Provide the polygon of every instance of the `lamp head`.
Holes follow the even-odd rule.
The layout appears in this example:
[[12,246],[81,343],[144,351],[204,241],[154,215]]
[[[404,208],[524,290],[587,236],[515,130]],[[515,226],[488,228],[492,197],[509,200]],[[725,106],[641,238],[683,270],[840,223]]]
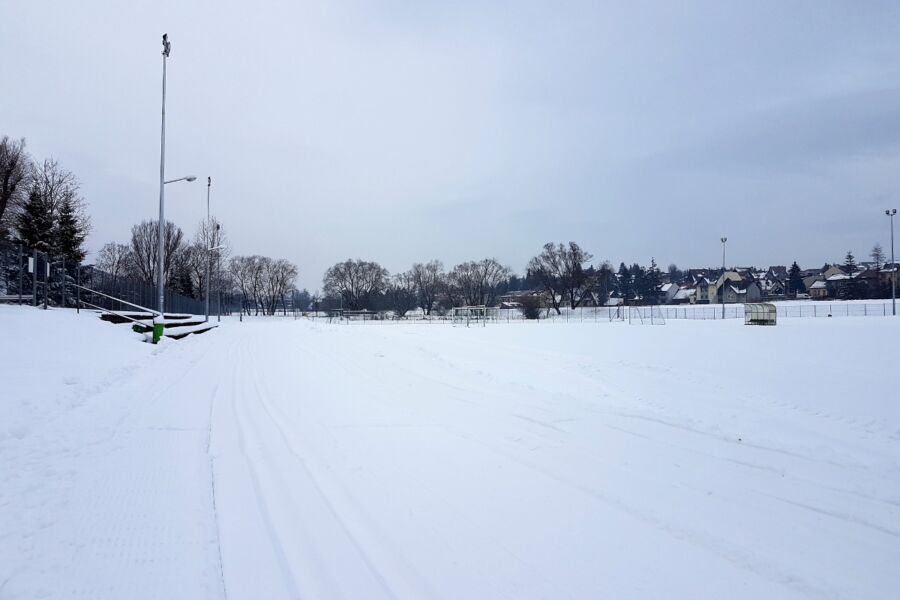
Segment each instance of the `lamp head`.
[[170,49],[171,45],[168,39],[167,33],[162,35],[162,39],[163,49],[162,54],[166,57],[168,57],[170,53]]
[[195,181],[196,180],[196,176],[186,176],[185,179],[186,181],[191,182]]

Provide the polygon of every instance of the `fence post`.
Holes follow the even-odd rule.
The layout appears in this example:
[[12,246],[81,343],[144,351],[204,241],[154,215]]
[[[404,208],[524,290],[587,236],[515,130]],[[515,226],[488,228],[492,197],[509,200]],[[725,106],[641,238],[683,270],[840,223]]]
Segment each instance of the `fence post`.
[[65,266],[65,256],[63,256],[61,260],[62,264],[62,288],[61,305],[63,308],[67,308],[66,295],[66,280],[67,276]]
[[32,272],[33,286],[33,306],[37,307],[37,275],[38,269],[37,258],[38,254],[36,248],[33,252],[33,268]]
[[50,275],[50,257],[49,253],[45,253],[45,261],[43,293],[43,309],[46,310],[48,306],[49,283]]
[[22,244],[17,245],[18,249],[18,302],[21,306],[22,302],[23,271],[23,257]]

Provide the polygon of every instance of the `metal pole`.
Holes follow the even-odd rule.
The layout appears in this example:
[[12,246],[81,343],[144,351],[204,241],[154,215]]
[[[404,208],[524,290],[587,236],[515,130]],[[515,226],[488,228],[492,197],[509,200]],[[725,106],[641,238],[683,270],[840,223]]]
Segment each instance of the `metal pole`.
[[[221,288],[219,284],[217,284],[217,322],[221,322]],[[220,256],[217,250],[216,258],[217,260],[217,267],[216,271],[218,276],[220,276]]]
[[897,211],[895,208],[890,212],[886,211],[890,218],[891,236],[891,254],[892,268],[891,272],[892,302],[892,315],[896,317],[896,273],[897,267],[894,254],[894,237],[893,218]]
[[80,315],[80,302],[81,280],[81,265],[79,264],[76,271],[77,286],[76,291],[76,312]]
[[167,38],[167,34],[164,34],[162,40],[163,48],[162,52],[163,62],[162,91],[161,132],[160,170],[159,187],[159,212],[158,235],[158,272],[157,276],[158,308],[160,315],[164,314],[165,300],[165,283],[164,264],[165,242],[164,189],[165,165],[165,107],[166,85],[166,65],[170,50],[170,43]]
[[725,271],[726,267],[725,256],[727,237],[722,237],[721,241],[723,245],[723,268],[721,290],[722,288],[722,319],[725,320]]
[[18,246],[18,302],[20,306],[22,303],[22,297],[23,275],[23,255],[22,246],[20,243]]
[[43,291],[43,308],[45,311],[48,307],[49,281],[50,281],[50,257],[49,253],[43,253],[45,257],[45,261]]
[[66,278],[65,259],[64,255],[61,260],[62,262],[62,282],[61,303],[61,307],[65,308],[67,307],[66,296]]
[[33,306],[38,306],[37,297],[37,285],[38,263],[38,251],[35,249],[33,252],[33,270],[32,274],[33,284]]
[[[205,322],[208,322],[209,318],[209,308],[210,278],[211,254],[213,245],[212,240],[207,239],[208,247],[207,245],[206,276],[205,311]],[[211,177],[208,177],[207,196],[207,238],[211,237],[210,214],[210,199]]]

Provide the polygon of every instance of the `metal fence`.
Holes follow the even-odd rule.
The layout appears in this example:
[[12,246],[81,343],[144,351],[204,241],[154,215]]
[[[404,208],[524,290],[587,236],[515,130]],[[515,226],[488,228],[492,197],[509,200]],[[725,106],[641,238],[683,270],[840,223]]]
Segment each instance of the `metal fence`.
[[52,256],[42,251],[7,242],[0,241],[0,301],[39,305],[70,305],[66,283],[77,270],[77,265],[67,264],[64,259]]
[[[727,304],[723,313],[722,305],[635,306],[562,308],[560,314],[543,309],[538,320],[526,320],[518,309],[499,309],[497,316],[487,318],[486,323],[532,323],[625,322],[651,324],[663,323],[669,320],[706,320],[741,319],[745,317],[743,304]],[[791,302],[775,303],[778,318],[878,317],[891,315],[891,301],[852,302]],[[327,320],[334,323],[361,323],[384,324],[392,323],[423,324],[460,323],[459,319],[454,320],[449,314],[433,314],[429,316],[418,314],[396,318],[387,313],[374,313],[365,318],[343,318],[335,314],[318,313],[309,315]],[[469,326],[478,326],[485,324],[480,320],[473,320]]]
[[[124,302],[156,310],[158,305],[158,295],[156,286],[130,277],[112,275],[88,264],[80,269],[80,281],[82,286],[101,293],[93,294],[87,290],[81,290],[82,299],[97,307],[117,311],[134,311],[135,309]],[[197,315],[204,314],[205,304],[203,300],[182,295],[167,289],[165,296],[165,306],[167,313],[181,313]]]
[[[13,243],[0,241],[0,301],[25,304],[61,307],[75,307],[82,301],[103,309],[119,311],[132,311],[137,310],[124,302],[156,310],[159,301],[156,286],[128,276],[114,276],[91,265],[76,265],[44,252]],[[206,301],[166,290],[166,310],[171,313],[204,314]],[[239,302],[229,293],[211,295],[210,314],[228,314],[239,306]]]

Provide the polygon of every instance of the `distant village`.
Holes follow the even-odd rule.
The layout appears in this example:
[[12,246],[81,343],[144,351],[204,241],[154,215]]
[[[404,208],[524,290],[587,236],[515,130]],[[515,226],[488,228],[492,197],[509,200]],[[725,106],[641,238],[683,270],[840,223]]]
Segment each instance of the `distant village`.
[[[891,277],[899,269],[896,264],[879,262],[857,262],[849,252],[845,264],[826,264],[818,268],[803,269],[795,262],[790,266],[776,265],[763,269],[753,267],[711,268],[692,268],[682,271],[671,265],[667,272],[656,271],[657,283],[646,282],[644,286],[635,286],[633,275],[623,263],[618,272],[607,270],[608,286],[597,286],[580,301],[580,306],[615,306],[623,304],[720,304],[751,303],[790,300],[844,300],[883,299],[891,297]],[[547,290],[536,289],[510,291],[500,297],[500,307],[518,308],[526,297],[545,297]],[[645,278],[654,272],[652,268],[640,271]]]
[[811,299],[816,300],[839,299],[849,300],[858,299],[890,298],[891,293],[891,274],[896,271],[896,265],[879,265],[872,263],[862,263],[854,267],[846,265],[826,265],[820,268],[806,269],[771,266],[764,271],[751,267],[726,269],[689,269],[681,281],[667,281],[660,286],[659,303],[666,304],[746,303],[795,299]]

